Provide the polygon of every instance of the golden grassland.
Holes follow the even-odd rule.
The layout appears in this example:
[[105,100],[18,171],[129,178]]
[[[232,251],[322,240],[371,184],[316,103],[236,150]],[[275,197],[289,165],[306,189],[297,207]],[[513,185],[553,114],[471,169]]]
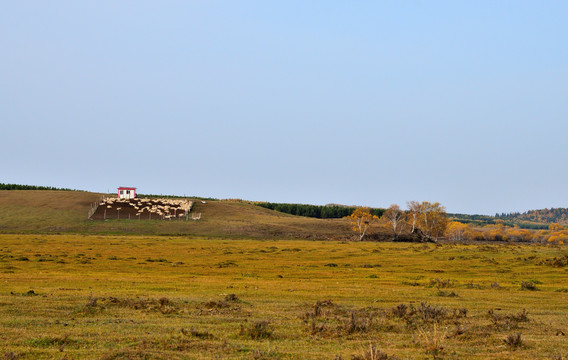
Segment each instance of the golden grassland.
[[460,359],[566,359],[568,349],[568,267],[546,265],[546,260],[566,256],[562,248],[539,245],[453,245],[285,240],[233,240],[195,237],[141,236],[2,234],[0,238],[0,349],[6,358],[35,359]]
[[27,190],[13,190],[9,191],[0,191],[0,233],[57,233],[159,235],[187,235],[211,237],[234,238],[280,239],[284,238],[307,239],[344,239],[351,235],[347,221],[343,219],[329,219],[325,220],[294,216],[280,213],[244,202],[226,201],[207,201],[203,203],[196,199],[192,212],[202,213],[200,221],[166,220],[127,220],[91,221],[86,218],[91,204],[100,200],[101,194],[87,192]]

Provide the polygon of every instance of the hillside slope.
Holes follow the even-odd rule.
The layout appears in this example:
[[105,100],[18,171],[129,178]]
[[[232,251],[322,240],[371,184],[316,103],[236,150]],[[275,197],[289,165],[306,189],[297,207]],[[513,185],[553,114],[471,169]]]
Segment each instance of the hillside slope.
[[100,200],[101,194],[75,191],[12,190],[0,192],[0,233],[60,233],[64,232],[79,233],[112,234],[177,235],[236,238],[274,239],[278,238],[325,239],[345,239],[352,236],[345,219],[317,219],[295,216],[281,213],[244,202],[220,201],[204,201],[196,200],[192,212],[201,213],[201,219],[197,221],[171,220],[116,220],[98,221],[88,220],[87,215],[92,203]]
[[37,231],[46,232],[63,231],[72,229],[83,223],[86,218],[91,203],[100,198],[102,194],[76,191],[32,190],[1,190],[0,195],[0,232],[33,232]]

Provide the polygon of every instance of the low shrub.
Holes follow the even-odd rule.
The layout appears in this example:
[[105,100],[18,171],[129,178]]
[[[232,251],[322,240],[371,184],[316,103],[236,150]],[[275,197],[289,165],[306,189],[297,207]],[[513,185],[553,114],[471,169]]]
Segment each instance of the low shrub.
[[492,309],[488,311],[488,317],[492,322],[491,326],[497,329],[511,330],[519,328],[519,322],[527,322],[530,320],[528,316],[528,312],[524,308],[521,312],[514,314],[499,314],[495,312],[496,311]]
[[4,354],[4,359],[7,360],[18,360],[20,358],[18,354],[10,351],[6,351]]
[[535,283],[531,281],[522,281],[520,286],[521,290],[537,291],[538,289]]
[[489,286],[493,289],[501,289],[501,288],[500,284],[496,281]]
[[362,315],[356,315],[353,311],[349,318],[344,325],[344,329],[347,334],[360,333],[365,333],[370,331],[373,327],[373,314],[371,313],[366,314]]
[[435,287],[439,289],[442,288],[448,288],[453,286],[454,282],[453,280],[449,279],[445,279],[445,280],[437,278],[433,279],[431,279],[429,284],[428,287]]
[[504,340],[505,344],[510,348],[513,350],[515,350],[520,347],[523,346],[523,342],[521,333],[516,333],[518,334],[512,334],[507,336]]
[[394,318],[398,318],[404,320],[409,328],[417,328],[421,326],[437,323],[439,323],[450,320],[456,320],[467,316],[468,310],[464,308],[454,309],[446,308],[422,302],[419,306],[401,304],[391,309],[390,313]]

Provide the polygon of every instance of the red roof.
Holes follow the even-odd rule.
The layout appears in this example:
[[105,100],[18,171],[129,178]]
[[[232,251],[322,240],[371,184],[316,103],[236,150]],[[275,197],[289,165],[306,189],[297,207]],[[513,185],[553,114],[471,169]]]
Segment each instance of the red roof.
[[119,187],[116,189],[121,190],[136,190],[136,188],[134,187]]

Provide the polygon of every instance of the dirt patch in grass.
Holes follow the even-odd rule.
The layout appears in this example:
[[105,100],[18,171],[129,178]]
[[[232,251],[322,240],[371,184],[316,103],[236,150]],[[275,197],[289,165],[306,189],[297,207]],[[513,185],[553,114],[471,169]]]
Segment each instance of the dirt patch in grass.
[[568,254],[564,254],[563,256],[548,258],[542,260],[537,263],[540,265],[545,265],[555,267],[559,267],[559,268],[568,266]]
[[227,294],[223,299],[217,300],[212,300],[201,303],[198,307],[200,315],[211,314],[227,313],[239,311],[241,310],[241,307],[244,303],[237,295],[233,294]]

